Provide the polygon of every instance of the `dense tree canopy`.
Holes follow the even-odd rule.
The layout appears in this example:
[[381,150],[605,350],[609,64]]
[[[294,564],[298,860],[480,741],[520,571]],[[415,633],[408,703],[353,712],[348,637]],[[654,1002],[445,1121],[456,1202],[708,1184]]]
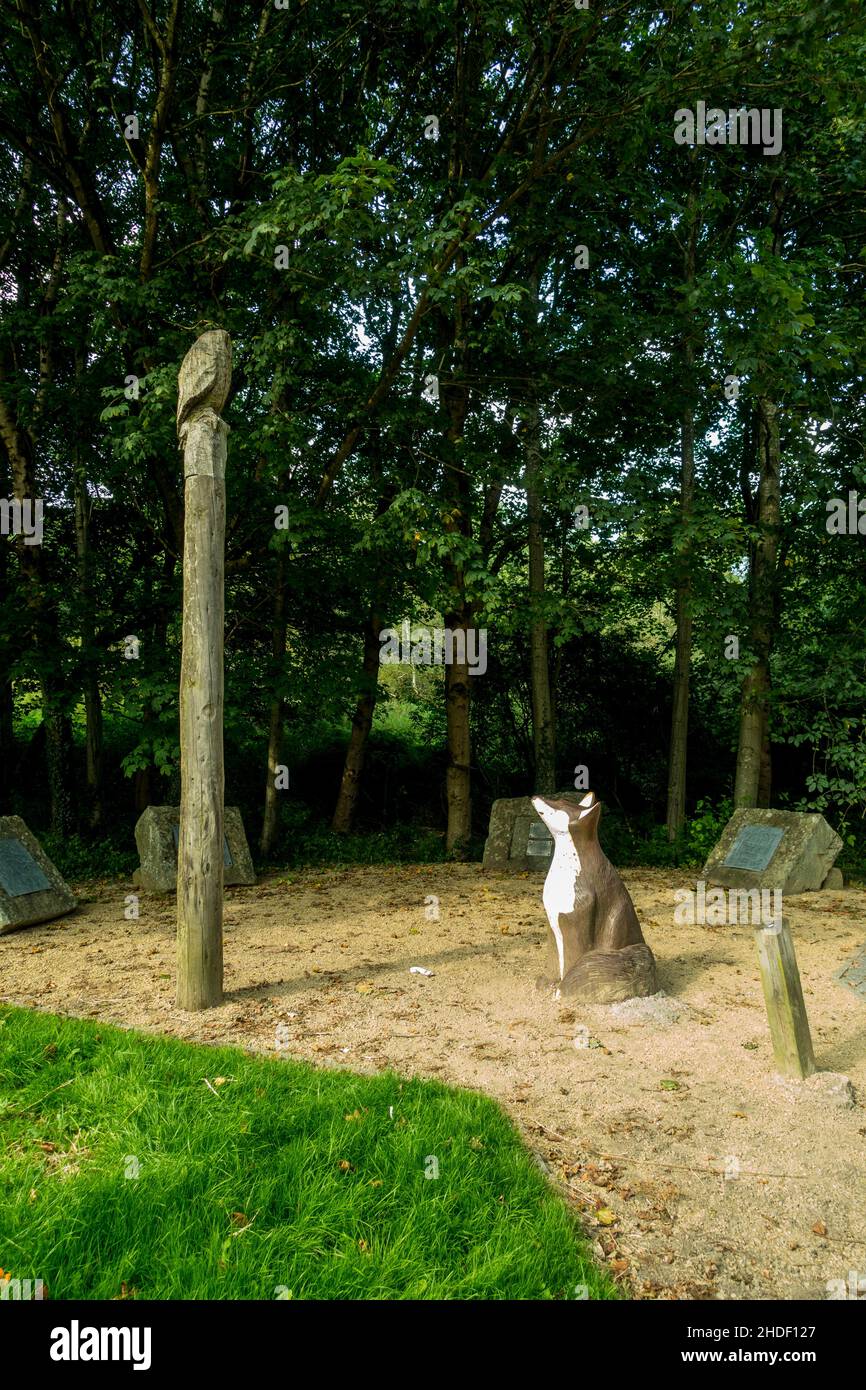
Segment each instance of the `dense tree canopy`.
[[[220,326],[233,340],[228,479],[226,666],[227,801],[240,803],[265,855],[290,854],[303,828],[333,822],[335,835],[408,826],[442,835],[447,853],[468,853],[495,796],[572,785],[579,764],[609,804],[680,841],[699,803],[785,804],[826,810],[855,845],[866,806],[866,689],[860,609],[866,602],[858,494],[866,504],[864,13],[850,0],[675,0],[673,4],[484,0],[213,1],[3,0],[0,4],[0,496],[8,499],[0,548],[0,811],[20,810],[57,833],[131,845],[131,824],[146,804],[176,799],[183,491],[174,420],[178,365],[198,332]],[[402,623],[486,636],[486,671],[466,663],[380,665],[381,633]],[[44,503],[43,544],[16,531],[12,501]],[[681,112],[696,112],[693,138],[680,142]],[[289,767],[289,789],[274,787],[275,767]]]

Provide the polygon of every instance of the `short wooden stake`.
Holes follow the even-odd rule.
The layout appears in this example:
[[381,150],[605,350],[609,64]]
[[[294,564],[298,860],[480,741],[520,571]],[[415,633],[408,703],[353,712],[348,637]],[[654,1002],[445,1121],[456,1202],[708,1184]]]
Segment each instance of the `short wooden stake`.
[[231,346],[228,334],[218,330],[201,335],[183,360],[179,377],[178,436],[184,450],[185,496],[183,625],[180,694],[181,787],[177,890],[178,1008],[191,1011],[217,1006],[223,998],[223,812],[224,808],[223,701],[225,478],[228,427],[219,415],[227,397],[231,378]]
[[791,934],[787,922],[780,920],[756,929],[756,942],[763,989],[776,1064],[781,1075],[802,1080],[814,1073],[816,1069],[809,1026]]

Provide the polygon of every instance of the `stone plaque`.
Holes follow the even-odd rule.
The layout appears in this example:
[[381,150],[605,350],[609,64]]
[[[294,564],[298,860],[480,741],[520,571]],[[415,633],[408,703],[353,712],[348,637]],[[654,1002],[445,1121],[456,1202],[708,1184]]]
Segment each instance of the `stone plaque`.
[[[168,894],[176,892],[179,830],[179,807],[152,807],[144,811],[136,826],[135,835],[141,863],[133,878],[135,885],[152,892]],[[239,808],[226,806],[224,810],[224,831],[223,864],[225,886],[252,885],[257,882]]]
[[[528,797],[497,799],[491,810],[488,838],[485,844],[483,863],[485,868],[497,870],[546,872],[550,864],[553,851],[553,839]],[[581,794],[566,790],[557,794],[557,799],[564,799],[579,804]]]
[[704,867],[702,876],[707,884],[727,888],[777,889],[784,895],[821,889],[842,847],[841,839],[821,814],[742,808],[734,812]]
[[767,868],[785,833],[783,829],[771,826],[750,824],[745,826],[740,831],[731,849],[723,861],[724,866],[735,869],[751,870],[759,872]]
[[[224,835],[223,846],[223,860],[225,868],[230,868],[233,862],[227,838]],[[173,827],[172,834],[176,857],[179,846],[179,823],[176,823]]]
[[51,920],[74,910],[77,900],[21,817],[0,817],[0,934]]
[[0,839],[0,887],[11,897],[25,896],[51,887],[49,880],[25,846],[16,838]]

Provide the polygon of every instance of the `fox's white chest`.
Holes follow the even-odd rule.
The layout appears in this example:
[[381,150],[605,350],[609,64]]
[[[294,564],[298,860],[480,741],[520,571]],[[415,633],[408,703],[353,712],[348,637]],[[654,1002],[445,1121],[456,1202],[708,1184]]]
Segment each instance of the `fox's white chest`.
[[545,880],[543,892],[543,903],[549,924],[555,940],[558,957],[560,980],[564,974],[564,944],[558,918],[575,910],[576,881],[580,871],[580,861],[570,835],[555,837],[553,858]]

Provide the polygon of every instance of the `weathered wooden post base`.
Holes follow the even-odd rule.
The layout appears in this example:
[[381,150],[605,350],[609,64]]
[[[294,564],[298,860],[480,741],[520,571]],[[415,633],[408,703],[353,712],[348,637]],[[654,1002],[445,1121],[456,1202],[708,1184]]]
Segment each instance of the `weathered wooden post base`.
[[809,1026],[791,933],[785,920],[757,928],[755,935],[762,983],[776,1065],[782,1075],[802,1080],[813,1074],[816,1069]]

